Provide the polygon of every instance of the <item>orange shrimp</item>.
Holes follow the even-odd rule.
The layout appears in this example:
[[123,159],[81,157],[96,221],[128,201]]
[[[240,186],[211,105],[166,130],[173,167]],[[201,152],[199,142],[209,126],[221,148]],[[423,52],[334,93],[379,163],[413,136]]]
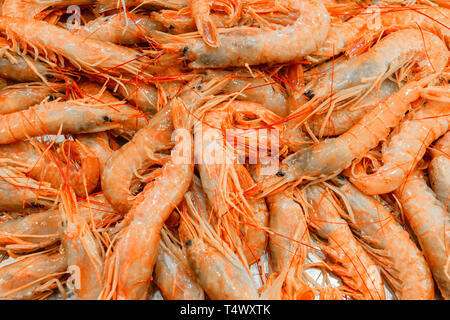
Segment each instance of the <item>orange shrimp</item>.
[[110,139],[107,134],[108,133],[102,132],[97,133],[78,135],[76,136],[76,140],[80,142],[88,148],[98,159],[99,163],[100,177],[102,176],[103,172],[106,167],[107,162],[112,155],[113,151],[110,145]]
[[[147,184],[144,190],[135,201],[124,223],[125,227],[120,232],[113,253],[106,258],[105,269],[105,286],[101,297],[109,299],[145,299],[146,297],[158,251],[161,230],[165,222],[179,202],[183,199],[183,195],[187,192],[193,176],[193,143],[191,133],[191,123],[190,114],[185,111],[186,106],[181,99],[177,98],[171,102],[172,112],[172,119],[175,130],[174,136],[177,143],[172,151],[170,159],[165,163],[160,173],[151,183]],[[109,275],[114,275],[114,278],[110,284]]]
[[276,30],[265,30],[249,27],[234,27],[218,36],[220,47],[214,48],[197,39],[187,40],[185,45],[181,45],[184,56],[191,62],[190,66],[194,68],[214,68],[263,64],[268,63],[281,63],[299,59],[318,49],[325,39],[329,28],[330,18],[328,13],[323,5],[309,0],[303,0],[296,3],[294,9],[299,15],[297,20],[291,25],[281,27]]
[[126,82],[116,88],[117,94],[132,104],[141,111],[145,114],[152,115],[158,110],[158,92],[154,85],[150,84],[142,83]]
[[436,281],[442,295],[446,299],[450,298],[449,254],[450,242],[450,219],[448,213],[446,214],[444,206],[437,200],[434,193],[427,185],[421,170],[415,169],[409,176],[404,185],[395,191],[395,194],[401,203],[405,214],[414,233],[417,237],[421,248]]
[[424,6],[392,7],[373,6],[366,9],[345,22],[332,23],[327,37],[322,47],[311,55],[314,55],[329,57],[351,49],[352,46],[356,46],[365,45],[375,39],[383,32],[390,32],[405,29],[416,28],[435,33],[439,36],[444,39],[448,46],[450,43],[450,32],[447,26],[450,24],[450,11],[441,7]]
[[184,252],[182,252],[181,248],[169,235],[169,230],[162,229],[161,240],[157,259],[155,265],[154,276],[154,280],[161,292],[164,298],[168,300],[205,300],[205,295],[203,290],[198,283],[195,276],[189,266]]
[[74,34],[68,30],[55,26],[43,21],[29,19],[0,16],[0,30],[6,33],[14,42],[16,51],[19,46],[30,48],[42,52],[49,63],[58,62],[58,57],[63,57],[70,61],[72,65],[81,70],[92,73],[107,73],[113,76],[118,75],[122,73],[134,75],[140,74],[145,75],[149,74],[152,69],[147,58],[142,56],[138,51],[111,43],[87,38],[85,36]]
[[[33,251],[50,246],[60,240],[59,226],[60,222],[60,215],[59,210],[47,210],[4,222],[0,226],[0,248],[8,252],[21,253]],[[98,194],[89,197],[89,203],[85,199],[78,201],[78,205],[80,213],[83,219],[91,223],[91,213],[93,218],[94,226],[97,229],[118,221],[121,219],[121,215],[117,214],[108,204],[102,194]]]
[[[267,197],[266,201],[269,209],[270,217],[268,227],[270,228],[269,239],[269,250],[273,266],[274,272],[267,282],[261,296],[265,299],[304,300],[313,300],[315,295],[313,291],[302,279],[303,267],[305,263],[307,254],[307,249],[304,243],[309,243],[309,236],[303,211],[300,205],[292,199],[292,193],[283,194],[283,192],[275,195]],[[251,168],[251,173],[257,182],[261,178],[260,166],[256,165]]]
[[436,195],[437,198],[441,201],[443,205],[447,207],[447,211],[450,212],[450,178],[450,134],[448,131],[444,136],[435,143],[432,150],[432,154],[433,158],[430,162],[428,169],[428,173],[430,181],[431,186]]
[[49,182],[53,188],[58,189],[65,182],[72,186],[79,196],[84,196],[94,190],[98,183],[100,172],[98,158],[85,146],[82,143],[66,140],[59,147],[55,154],[48,150],[43,152],[46,148],[37,142],[33,142],[33,145],[27,142],[22,142],[0,146],[0,160],[10,162],[27,175],[36,180]]
[[55,204],[58,192],[47,183],[40,182],[32,179],[23,174],[22,172],[12,167],[0,166],[0,210],[5,211],[23,211],[29,208],[50,208]]
[[97,10],[101,13],[107,11],[115,9],[121,9],[123,5],[126,7],[131,6],[146,7],[148,6],[152,8],[161,9],[180,9],[183,7],[189,6],[190,0],[118,0],[96,0],[96,6]]
[[195,274],[199,283],[202,287],[209,298],[216,300],[254,300],[258,298],[257,290],[253,280],[250,275],[247,268],[242,263],[236,254],[229,248],[225,242],[220,239],[220,235],[216,231],[197,210],[196,205],[191,201],[192,195],[184,195],[188,210],[189,215],[182,215],[182,220],[179,230],[183,242],[185,246],[186,254],[189,265]]
[[219,47],[220,43],[218,40],[218,33],[215,24],[210,15],[210,11],[213,4],[214,0],[191,0],[191,9],[197,28],[199,32],[206,44],[212,47]]
[[51,101],[62,96],[60,93],[64,88],[61,84],[53,83],[55,84],[31,83],[24,83],[22,84],[17,84],[5,87],[0,90],[0,114],[4,114],[11,113],[27,109],[29,107],[40,103],[46,98]]
[[13,17],[34,18],[37,14],[46,9],[50,7],[67,7],[73,5],[88,5],[93,4],[94,0],[44,0],[46,1],[38,0],[5,0],[2,7],[2,15],[7,16]]
[[334,273],[341,277],[345,285],[338,290],[355,299],[374,300],[385,300],[385,294],[384,288],[380,273],[375,263],[364,250],[362,245],[355,239],[347,222],[340,217],[339,213],[340,207],[333,198],[329,189],[319,185],[306,186],[304,191],[309,201],[313,207],[313,212],[308,216],[311,222],[310,226],[319,237],[326,240],[326,244],[320,244],[319,247],[331,260],[327,265]]
[[395,220],[391,213],[379,202],[375,199],[362,193],[342,177],[332,179],[337,184],[341,193],[351,207],[351,212],[348,213],[347,218],[354,232],[364,242],[364,247],[380,267],[383,275],[393,290],[396,297],[402,300],[431,300],[434,296],[434,284],[431,272],[423,255],[411,239],[409,235]]
[[64,186],[61,192],[60,216],[61,222],[60,227],[61,239],[63,246],[68,267],[76,266],[78,270],[79,280],[79,287],[75,288],[76,295],[81,299],[87,300],[96,299],[99,295],[103,286],[103,257],[99,240],[93,231],[94,227],[88,225],[88,219],[84,219],[83,215],[80,213],[74,192],[70,187]]
[[0,127],[0,144],[7,144],[33,137],[51,134],[66,133],[94,133],[122,127],[122,123],[130,121],[130,117],[136,116],[136,112],[133,108],[126,112],[123,110],[115,110],[114,104],[96,104],[90,99],[82,99],[63,102],[58,101],[46,102],[22,111],[4,115],[0,115],[0,121],[2,124]]
[[146,38],[151,31],[156,30],[163,31],[164,27],[158,22],[154,21],[147,16],[129,13],[120,13],[113,15],[99,18],[90,21],[75,32],[75,33],[86,37],[92,39],[126,45],[132,45],[137,43],[146,42]]
[[[198,169],[204,190],[214,210],[219,230],[233,249],[237,251],[239,256],[250,264],[258,260],[265,251],[266,235],[263,229],[268,223],[268,213],[266,205],[263,200],[248,200],[243,197],[243,190],[255,183],[245,167],[236,161],[235,152],[239,153],[240,144],[230,147],[226,140],[231,138],[223,134],[224,127],[229,129],[240,128],[234,123],[237,117],[251,119],[262,126],[280,121],[280,118],[260,105],[246,101],[235,101],[230,103],[224,102],[207,111],[195,125],[194,130],[196,160],[198,161]],[[248,131],[259,134],[259,143],[264,144],[262,130]],[[237,132],[235,139],[246,139],[244,134]],[[256,151],[252,145],[247,152]],[[243,233],[243,240],[240,239],[239,233]]]
[[33,60],[29,57],[25,55],[21,55],[14,52],[8,52],[9,50],[3,48],[3,52],[0,56],[0,77],[6,78],[20,82],[46,81],[47,77],[53,76],[53,72],[51,70],[48,65],[42,62]]
[[398,188],[405,180],[408,174],[422,158],[430,144],[439,137],[448,131],[450,127],[450,116],[448,104],[430,101],[421,108],[408,116],[400,125],[399,132],[391,137],[388,147],[384,150],[382,155],[383,165],[370,175],[365,172],[353,172],[350,168],[347,173],[351,182],[367,194],[371,195],[391,192]]
[[42,299],[49,296],[53,291],[54,287],[58,286],[63,293],[62,283],[58,280],[65,274],[67,266],[64,255],[53,250],[53,252],[45,252],[28,255],[21,257],[13,262],[0,268],[0,299],[24,300],[33,299]]
[[262,197],[273,192],[278,189],[285,188],[287,184],[308,176],[326,176],[337,174],[351,165],[352,161],[365,155],[368,151],[377,146],[380,141],[388,136],[391,128],[397,126],[404,114],[410,108],[410,103],[419,98],[420,94],[418,89],[429,82],[434,76],[416,81],[411,81],[400,88],[398,92],[390,96],[367,114],[354,126],[339,137],[327,139],[298,151],[284,159],[277,174],[267,178],[251,189],[247,191],[249,195],[257,195]]

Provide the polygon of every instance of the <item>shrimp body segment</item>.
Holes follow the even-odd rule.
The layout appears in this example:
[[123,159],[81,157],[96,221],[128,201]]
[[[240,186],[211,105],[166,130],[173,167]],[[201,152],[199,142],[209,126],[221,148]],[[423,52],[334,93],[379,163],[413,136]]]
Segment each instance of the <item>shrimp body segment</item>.
[[450,132],[448,132],[434,144],[432,152],[433,157],[429,165],[428,172],[431,186],[433,190],[436,194],[436,197],[441,201],[443,205],[447,207],[447,211],[450,212],[450,207],[449,203],[450,199]]

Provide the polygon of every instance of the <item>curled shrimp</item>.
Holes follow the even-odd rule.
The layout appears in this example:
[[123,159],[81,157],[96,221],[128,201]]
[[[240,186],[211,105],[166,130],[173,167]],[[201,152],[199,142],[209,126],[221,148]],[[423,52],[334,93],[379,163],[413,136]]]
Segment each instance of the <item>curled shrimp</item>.
[[160,23],[153,20],[147,16],[129,13],[120,13],[110,16],[100,17],[89,22],[76,31],[77,34],[84,36],[87,38],[110,42],[118,44],[131,45],[142,42],[146,42],[147,34],[154,30],[164,31],[164,27]]
[[34,299],[42,299],[50,295],[55,287],[59,287],[60,291],[64,292],[60,280],[66,272],[67,264],[66,264],[64,255],[53,250],[24,256],[11,263],[0,268],[0,275],[2,280],[0,283],[0,298],[5,299],[23,300]]
[[76,136],[76,140],[80,142],[84,145],[89,148],[89,149],[98,159],[99,163],[100,177],[102,176],[103,172],[106,167],[107,162],[112,155],[113,151],[110,145],[110,139],[107,133],[103,132],[98,132],[100,133],[84,134]]
[[342,219],[339,213],[340,208],[338,203],[333,198],[330,190],[321,185],[314,184],[305,188],[305,193],[312,206],[313,212],[309,214],[310,226],[319,237],[326,240],[325,244],[321,244],[319,247],[331,260],[327,265],[332,271],[342,278],[344,284],[343,288],[339,288],[341,292],[355,299],[374,300],[385,300],[385,295],[384,288],[380,273],[375,263],[365,251],[363,247],[354,237],[349,226],[346,221]]
[[391,137],[389,144],[382,156],[383,165],[370,175],[365,172],[348,173],[350,176],[349,180],[361,190],[370,195],[388,193],[400,187],[407,177],[408,174],[422,158],[430,144],[439,137],[448,131],[450,124],[450,117],[448,104],[430,101],[421,108],[408,116],[400,125],[399,131]]
[[332,179],[334,183],[338,185],[339,189],[348,201],[353,214],[347,216],[354,232],[364,243],[364,247],[380,267],[383,275],[393,290],[397,299],[430,300],[434,298],[434,285],[430,269],[422,253],[411,239],[409,235],[396,221],[390,212],[377,200],[361,192],[342,177]]
[[[105,287],[100,297],[110,299],[145,299],[146,297],[158,252],[161,231],[165,222],[179,202],[183,199],[183,195],[187,192],[193,176],[193,143],[191,133],[191,126],[190,113],[186,114],[182,100],[177,99],[171,102],[173,123],[175,130],[174,137],[177,142],[169,159],[162,168],[160,173],[151,183],[147,184],[144,190],[135,201],[127,216],[124,227],[120,232],[112,254],[107,256],[105,264]],[[109,274],[117,275],[115,280],[109,283]]]
[[450,293],[449,260],[450,236],[450,222],[449,215],[446,214],[444,206],[437,200],[434,193],[427,185],[421,170],[415,169],[409,176],[404,185],[395,191],[395,194],[398,198],[414,233],[417,237],[424,255],[440,290],[444,298],[449,299]]
[[4,114],[11,113],[27,109],[29,107],[40,103],[45,99],[54,100],[61,96],[60,92],[65,88],[61,85],[56,83],[52,84],[34,83],[20,83],[2,88],[0,91],[0,114]]
[[449,206],[450,197],[450,133],[448,132],[434,144],[432,151],[432,159],[430,162],[428,169],[428,173],[430,181],[431,186],[437,197],[447,209],[448,213],[450,210],[450,204]]
[[328,13],[323,5],[309,0],[302,0],[295,4],[295,10],[298,14],[298,19],[291,25],[285,26],[275,30],[265,30],[249,27],[236,27],[218,35],[219,48],[214,48],[197,39],[188,40],[182,48],[184,56],[193,63],[189,65],[194,68],[214,68],[236,66],[254,65],[268,63],[281,63],[299,59],[319,48],[324,40],[328,31],[330,18]]
[[95,0],[5,0],[2,7],[2,15],[7,16],[13,17],[34,18],[37,14],[46,9],[50,7],[67,7],[73,5],[88,5],[92,4]]
[[365,155],[368,151],[377,146],[380,141],[388,136],[391,128],[397,126],[404,114],[410,108],[410,103],[419,98],[420,94],[418,89],[429,82],[432,78],[428,77],[417,81],[411,81],[400,88],[398,92],[390,96],[367,114],[354,126],[339,137],[327,139],[313,145],[300,150],[284,159],[277,174],[267,178],[247,191],[247,195],[264,196],[270,194],[279,189],[285,188],[287,184],[308,176],[316,177],[337,174],[351,165],[352,161]]

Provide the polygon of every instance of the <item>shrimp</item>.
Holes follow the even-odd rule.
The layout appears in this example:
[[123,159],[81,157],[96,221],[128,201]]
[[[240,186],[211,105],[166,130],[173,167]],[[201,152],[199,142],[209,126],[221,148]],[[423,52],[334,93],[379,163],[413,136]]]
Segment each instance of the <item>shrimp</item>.
[[136,113],[134,109],[125,112],[122,110],[115,110],[113,104],[94,104],[92,100],[88,99],[82,99],[63,102],[58,101],[46,102],[22,111],[4,115],[0,115],[0,144],[7,144],[19,141],[28,138],[51,134],[66,133],[94,133],[122,127],[122,123],[130,120]]
[[220,44],[218,40],[218,34],[215,23],[211,18],[210,13],[211,8],[213,4],[214,0],[191,0],[191,9],[197,28],[199,32],[206,44],[212,47],[217,48]]
[[92,73],[105,72],[112,76],[117,75],[122,73],[134,75],[140,74],[145,75],[150,74],[152,67],[146,64],[150,62],[136,50],[120,46],[107,42],[86,38],[85,36],[74,34],[68,30],[55,26],[43,21],[20,18],[13,18],[4,16],[0,16],[0,30],[6,33],[9,38],[13,39],[15,45],[21,45],[44,53],[47,60],[51,65],[58,61],[58,57],[63,57],[70,61],[72,65],[81,70]]
[[103,172],[106,167],[107,162],[112,155],[114,151],[112,149],[110,145],[110,139],[107,134],[108,133],[102,132],[97,133],[85,134],[76,136],[76,140],[80,142],[88,148],[98,159],[99,163],[100,177],[102,176]]
[[152,115],[158,111],[158,92],[154,85],[150,84],[142,83],[126,82],[121,85],[117,87],[117,94],[132,104],[138,109],[142,111],[145,114]]
[[0,267],[0,298],[3,299],[23,300],[44,298],[49,296],[56,285],[63,291],[62,286],[59,280],[66,272],[67,265],[64,258],[64,255],[53,250],[53,252],[45,252],[24,256],[7,265]]
[[37,14],[46,9],[50,7],[67,7],[73,5],[88,5],[93,4],[94,0],[33,0],[5,0],[2,7],[2,15],[7,16],[13,17],[34,18]]
[[393,82],[389,80],[386,80],[381,83],[380,88],[369,92],[366,96],[361,99],[359,99],[355,102],[352,102],[350,106],[345,106],[338,110],[333,111],[330,116],[328,113],[315,115],[307,122],[313,134],[320,138],[324,136],[337,136],[347,131],[354,125],[377,104],[383,101],[398,90],[398,86]]
[[26,176],[21,172],[15,168],[2,166],[0,169],[0,210],[7,211],[23,211],[28,208],[50,208],[55,204],[58,192],[47,183],[43,183],[32,179]]
[[295,10],[300,15],[294,24],[282,27],[276,30],[265,30],[249,27],[235,27],[219,35],[218,40],[220,47],[214,48],[197,39],[188,40],[182,48],[185,58],[191,61],[190,66],[194,68],[214,68],[263,64],[268,63],[281,63],[299,59],[318,49],[325,39],[329,28],[330,18],[328,12],[322,4],[307,0],[302,0],[295,4]]
[[342,177],[332,179],[349,204],[352,212],[347,215],[352,229],[364,244],[364,247],[380,267],[384,276],[397,298],[403,300],[431,300],[434,296],[434,284],[431,272],[423,255],[411,239],[408,233],[402,229],[390,212],[379,202],[375,199],[362,193]]
[[286,117],[288,114],[287,101],[287,95],[283,87],[268,76],[263,73],[254,70],[251,75],[248,71],[235,71],[231,72],[227,71],[223,71],[207,70],[208,77],[225,76],[230,78],[230,83],[223,89],[224,93],[241,93],[235,99],[249,101],[259,103],[280,117]]
[[427,185],[421,170],[415,169],[409,176],[404,185],[403,185],[394,192],[401,204],[408,221],[414,233],[417,237],[421,248],[436,281],[442,295],[446,299],[450,298],[449,256],[448,251],[450,247],[450,219],[448,213],[446,214],[444,206],[437,200],[434,193]]
[[89,226],[86,219],[80,213],[74,192],[70,187],[64,186],[61,193],[60,217],[61,221],[60,232],[66,260],[69,267],[76,266],[79,272],[79,287],[75,288],[76,293],[79,298],[85,300],[96,299],[99,295],[103,286],[103,257],[99,241],[93,231]]
[[[151,118],[147,126],[135,134],[132,140],[113,153],[107,163],[101,179],[103,190],[107,199],[119,212],[126,213],[133,205],[134,196],[141,191],[138,189],[142,186],[137,179],[141,177],[152,165],[161,164],[167,156],[163,152],[172,148],[171,138],[173,127],[171,116],[171,107],[167,105]],[[182,94],[182,100],[188,105],[194,107],[202,102],[209,94],[213,94],[220,89],[203,85],[203,90],[194,90],[201,83],[200,80],[196,80],[186,88]]]
[[[166,162],[158,176],[150,183],[145,186],[144,190],[135,201],[124,223],[125,227],[120,232],[112,254],[106,258],[105,267],[105,286],[101,297],[119,299],[145,299],[149,286],[158,252],[161,231],[165,222],[179,202],[183,199],[183,195],[187,192],[193,176],[193,143],[191,133],[191,123],[190,114],[186,112],[185,105],[181,99],[177,98],[171,102],[172,114],[172,119],[175,130],[174,136],[177,143],[172,151],[170,159]],[[114,279],[110,284],[109,275],[115,275]]]
[[[444,69],[447,63],[449,52],[444,43],[435,35],[426,31],[407,29],[392,33],[382,39],[367,52],[331,67],[331,72],[327,72],[317,81],[312,81],[298,93],[304,95],[311,100],[301,106],[292,113],[291,117],[297,116],[309,110],[313,111],[313,105],[322,102],[316,109],[316,113],[323,106],[328,107],[334,102],[341,100],[343,94],[348,100],[350,88],[355,96],[374,87],[378,83],[386,79],[402,68],[415,64],[419,66],[414,78],[408,80],[420,79],[434,73],[438,73]],[[308,99],[302,96],[299,100],[301,104]]]
[[333,198],[330,190],[320,185],[306,186],[304,191],[312,207],[313,212],[309,214],[310,226],[320,238],[325,239],[326,243],[318,246],[332,261],[326,264],[332,271],[342,278],[345,285],[339,289],[347,295],[355,299],[374,300],[385,300],[385,294],[384,288],[380,273],[375,263],[364,250],[362,245],[355,239],[347,222],[340,217],[339,213],[340,207]]
[[410,103],[419,98],[420,94],[418,89],[433,79],[429,77],[416,81],[410,81],[400,88],[398,92],[390,96],[384,101],[376,106],[354,126],[339,137],[326,139],[316,144],[300,150],[284,159],[276,175],[267,178],[247,191],[248,196],[263,197],[277,190],[285,188],[287,184],[308,176],[316,177],[337,174],[351,165],[352,161],[365,155],[368,151],[377,146],[380,141],[388,136],[391,128],[397,126],[404,114],[410,108]]
[[447,211],[450,212],[450,178],[450,134],[448,131],[444,136],[435,143],[431,153],[433,157],[429,165],[428,169],[428,173],[430,181],[431,186],[436,195],[437,198],[441,201],[443,205],[447,207]]
[[49,182],[53,188],[58,189],[65,182],[72,186],[79,196],[84,196],[94,190],[98,183],[100,174],[98,159],[87,147],[78,142],[66,140],[59,147],[55,154],[49,151],[41,152],[46,148],[37,142],[33,142],[33,145],[27,142],[22,142],[0,146],[0,159],[17,166],[19,170],[36,180]]
[[54,100],[62,96],[60,92],[65,88],[61,85],[56,83],[52,84],[34,83],[20,83],[2,88],[0,91],[0,114],[4,114],[11,113],[27,109],[29,107],[40,103],[45,99]]
[[[235,101],[229,103],[225,102],[206,112],[201,120],[197,121],[194,128],[195,152],[203,188],[214,210],[217,222],[227,242],[237,251],[240,257],[245,259],[250,264],[258,260],[265,251],[266,236],[263,230],[268,221],[268,213],[267,208],[263,200],[248,200],[243,197],[243,189],[255,183],[246,168],[242,164],[235,161],[235,152],[237,147],[231,147],[225,142],[233,134],[228,131],[226,138],[222,132],[222,127],[236,128],[234,116],[258,120],[262,125],[276,123],[280,118],[258,104],[245,101]],[[237,140],[246,138],[244,134],[237,132],[236,136]],[[262,137],[264,133],[259,130],[259,143],[263,145]],[[244,243],[239,238],[242,231]],[[252,152],[252,145],[248,151]],[[247,132],[257,133],[251,130]]]
[[407,177],[408,173],[412,170],[424,155],[429,145],[440,136],[447,132],[450,126],[450,110],[447,103],[443,103],[430,101],[421,108],[412,114],[408,114],[407,119],[400,124],[399,132],[392,136],[388,146],[382,155],[383,165],[371,174],[360,172],[353,173],[348,169],[348,173],[350,181],[361,190],[370,195],[389,193],[400,187]]
[[146,7],[147,6],[158,9],[180,9],[189,5],[190,0],[118,0],[97,0],[96,5],[97,10],[101,13],[107,11],[114,9],[119,9],[123,6],[127,7],[130,6]]
[[450,23],[450,11],[441,7],[439,8],[428,6],[411,6],[407,8],[397,7],[377,7],[373,6],[366,9],[345,22],[332,23],[328,35],[321,48],[311,55],[330,57],[351,49],[352,46],[360,46],[369,43],[383,32],[390,32],[405,29],[416,28],[434,33],[438,36],[444,39],[448,47],[450,43],[450,32],[447,27]]
[[214,228],[206,222],[205,218],[198,213],[197,208],[191,200],[192,196],[184,195],[188,210],[189,215],[182,215],[182,222],[179,229],[184,245],[189,265],[195,274],[199,283],[202,287],[207,295],[210,299],[229,300],[254,300],[258,298],[258,294],[254,282],[246,268],[235,253],[228,247],[226,243],[220,240],[220,236]]
[[76,31],[76,34],[84,36],[87,38],[110,42],[118,44],[131,45],[142,42],[146,42],[146,37],[148,37],[148,33],[154,30],[164,31],[164,27],[159,23],[146,16],[142,15],[127,13],[120,13],[110,16],[104,17],[100,17],[89,22]]
[[155,282],[160,289],[164,298],[170,300],[205,300],[205,295],[203,290],[198,283],[194,274],[188,265],[187,259],[180,246],[168,235],[169,231],[164,228],[161,234],[161,238],[158,255],[155,266],[154,275]]
[[18,54],[14,52],[8,52],[3,48],[3,52],[0,56],[0,77],[6,78],[20,82],[29,82],[46,81],[47,77],[53,76],[53,73],[46,63],[38,61],[34,61],[27,56],[23,56]]
[[[59,224],[61,220],[59,209],[53,209],[39,212],[21,217],[13,220],[9,220],[0,224],[0,249],[5,250],[8,252],[20,253],[33,251],[50,246],[60,240]],[[91,223],[91,214],[94,226],[97,230],[110,224],[119,221],[122,217],[111,208],[102,194],[98,194],[93,196],[89,196],[89,200],[83,199],[78,201],[79,212],[83,219]]]

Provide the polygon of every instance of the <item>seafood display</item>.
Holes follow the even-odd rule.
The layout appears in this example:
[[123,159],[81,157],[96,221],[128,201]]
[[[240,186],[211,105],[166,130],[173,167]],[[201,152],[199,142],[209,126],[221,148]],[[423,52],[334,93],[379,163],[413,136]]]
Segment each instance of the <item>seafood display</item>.
[[115,300],[450,300],[450,6],[446,1],[432,0],[157,0],[0,0],[0,299],[18,300],[45,299]]

